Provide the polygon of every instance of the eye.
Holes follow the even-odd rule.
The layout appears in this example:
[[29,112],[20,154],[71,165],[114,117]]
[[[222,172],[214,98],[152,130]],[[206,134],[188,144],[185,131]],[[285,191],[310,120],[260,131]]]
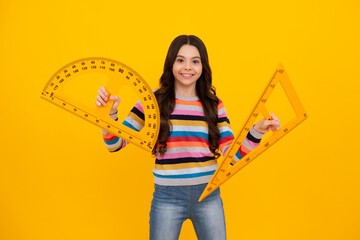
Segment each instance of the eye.
[[198,60],[195,60],[192,62],[196,64],[199,63],[201,62]]
[[178,62],[182,63],[184,60],[180,58],[178,58],[177,61]]

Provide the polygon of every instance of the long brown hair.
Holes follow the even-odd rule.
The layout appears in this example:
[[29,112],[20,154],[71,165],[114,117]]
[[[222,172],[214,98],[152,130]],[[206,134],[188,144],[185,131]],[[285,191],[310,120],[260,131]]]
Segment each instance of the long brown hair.
[[[212,75],[206,48],[202,40],[195,36],[191,35],[180,35],[174,39],[169,48],[167,54],[165,61],[163,73],[160,79],[160,88],[155,93],[158,102],[160,113],[160,130],[158,138],[158,151],[162,157],[167,150],[166,141],[167,137],[169,136],[171,124],[169,118],[175,107],[175,87],[173,71],[172,70],[175,60],[180,49],[184,45],[191,45],[196,47],[199,51],[202,65],[202,73],[196,83],[196,93],[203,107],[206,123],[207,121],[209,132],[208,137],[210,150],[217,159],[220,155],[218,151],[219,147],[218,140],[221,135],[217,126],[218,120],[218,111],[217,109],[219,101],[218,97],[216,95],[216,91],[214,86],[212,86]],[[154,155],[156,152],[156,146],[153,151]]]

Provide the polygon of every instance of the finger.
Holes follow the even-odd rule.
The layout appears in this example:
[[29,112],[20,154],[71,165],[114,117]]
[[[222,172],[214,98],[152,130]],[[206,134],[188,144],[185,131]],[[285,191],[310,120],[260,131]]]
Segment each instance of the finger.
[[104,86],[101,86],[100,89],[103,94],[103,95],[107,96],[108,94]]
[[104,106],[104,103],[103,103],[98,100],[96,100],[95,103],[98,107],[102,107],[106,106],[106,102]]
[[121,102],[119,97],[115,96],[111,96],[113,97],[110,99],[114,100],[113,106],[112,107],[113,109],[117,109],[117,108],[120,103]]
[[101,103],[100,104],[103,106],[106,106],[106,102],[104,101],[100,95],[97,96],[97,101]]
[[281,128],[280,125],[280,121],[278,120],[272,120],[272,122],[270,126],[273,130],[279,130]]
[[110,96],[110,99],[118,103],[122,102],[121,101],[119,97],[115,95],[114,96]]
[[270,120],[270,125],[280,125],[280,120]]
[[99,96],[105,101],[107,102],[108,100],[107,96],[100,90],[97,91],[98,95]]
[[119,104],[116,102],[115,101],[112,107],[112,109],[117,109],[117,108]]
[[271,113],[270,114],[271,118],[272,116],[272,120],[279,120],[275,114]]
[[267,128],[273,124],[273,120],[265,120],[263,123],[264,128]]

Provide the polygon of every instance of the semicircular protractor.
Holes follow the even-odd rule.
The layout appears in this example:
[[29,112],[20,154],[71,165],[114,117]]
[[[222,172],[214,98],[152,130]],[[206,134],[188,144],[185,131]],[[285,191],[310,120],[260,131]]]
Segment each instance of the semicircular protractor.
[[[158,105],[154,93],[150,87],[138,73],[123,63],[111,59],[98,57],[91,57],[77,60],[66,65],[57,71],[50,79],[45,86],[42,92],[41,97],[46,100],[113,134],[150,152],[152,152],[157,140],[160,124],[160,117]],[[140,131],[136,131],[124,125],[119,121],[115,121],[109,117],[109,111],[112,105],[112,101],[107,101],[107,107],[97,107],[95,103],[97,92],[92,90],[91,95],[91,105],[81,101],[81,97],[86,95],[86,92],[97,83],[94,79],[100,78],[106,78],[105,87],[109,94],[116,94],[119,89],[126,86],[139,101],[140,99],[144,112],[144,126]],[[71,88],[77,90],[71,92]],[[99,89],[100,85],[95,87]]]

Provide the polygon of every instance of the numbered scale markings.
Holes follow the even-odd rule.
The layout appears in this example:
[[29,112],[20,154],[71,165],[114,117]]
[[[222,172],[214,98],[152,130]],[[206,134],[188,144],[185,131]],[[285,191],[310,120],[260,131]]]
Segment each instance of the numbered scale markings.
[[[96,57],[92,57],[74,61],[59,69],[50,79],[47,83],[42,92],[41,97],[46,100],[72,113],[109,132],[150,152],[151,152],[156,143],[159,131],[160,124],[158,104],[152,90],[139,74],[124,64],[111,59]],[[141,101],[144,111],[145,125],[140,132],[135,131],[110,118],[109,111],[112,105],[112,101],[108,101],[107,107],[97,108],[94,102],[94,107],[87,107],[80,103],[73,100],[63,92],[64,86],[71,81],[76,81],[77,77],[86,73],[104,73],[110,79],[106,89],[110,94],[117,91],[123,85],[129,85],[133,90]]]
[[[201,201],[216,189],[240,170],[252,161],[263,152],[288,133],[306,119],[307,115],[282,65],[279,64],[272,78],[246,121],[242,129],[233,142],[226,154],[222,162],[217,169],[204,191],[199,199]],[[253,125],[259,114],[262,113],[266,119],[271,119],[271,118],[265,106],[265,104],[269,98],[273,90],[278,83],[280,83],[296,115],[294,119],[291,120],[276,131],[273,131],[273,134],[243,158],[234,164],[232,162],[243,141]]]

